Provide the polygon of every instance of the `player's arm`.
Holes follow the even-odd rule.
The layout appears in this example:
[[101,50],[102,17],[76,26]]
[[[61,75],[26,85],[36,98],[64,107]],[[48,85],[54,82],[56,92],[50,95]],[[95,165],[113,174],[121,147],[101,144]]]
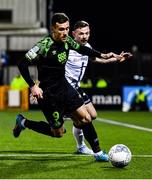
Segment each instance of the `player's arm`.
[[114,57],[114,56],[118,56],[118,55],[112,52],[106,54],[102,53],[101,53],[98,51],[92,48],[85,46],[81,45],[74,40],[74,39],[69,36],[67,38],[67,42],[70,44],[71,48],[72,49],[73,49],[79,53],[85,55],[89,56],[90,57],[96,57],[104,59],[108,59]]
[[93,61],[98,63],[105,64],[119,61],[117,58],[113,57],[111,58],[105,58],[107,59],[103,58],[94,58]]
[[102,63],[103,64],[115,62],[122,62],[131,57],[132,57],[132,54],[127,52],[123,52],[119,55],[112,53],[112,57],[108,58],[107,57],[105,58],[101,57],[103,58],[93,58],[92,60],[95,62]]
[[78,53],[86,55],[90,57],[96,57],[104,59],[106,59],[115,58],[113,59],[111,59],[112,62],[112,60],[114,61],[116,57],[116,59],[117,59],[121,62],[132,56],[132,54],[127,52],[125,52],[127,53],[123,52],[119,55],[116,54],[112,52],[106,54],[102,53],[101,53],[98,51],[92,48],[90,48],[86,46],[81,45],[79,44],[75,41],[69,36],[68,35],[67,41],[70,45],[72,49],[76,50]]
[[112,52],[108,53],[101,53],[101,57],[105,59],[108,59],[113,57],[117,55],[118,54],[116,54]]
[[18,67],[20,71],[20,72],[24,79],[27,83],[29,86],[30,87],[34,86],[35,84],[30,75],[30,73],[28,68],[30,64],[30,63],[26,58],[25,56],[24,58],[18,61]]
[[35,83],[31,77],[30,74],[29,69],[29,65],[32,64],[32,63],[36,58],[38,55],[35,51],[34,53],[35,48],[34,50],[33,48],[27,52],[24,58],[19,61],[18,63],[18,67],[22,76],[29,86],[31,90],[32,95],[38,98],[43,98],[43,92],[41,88],[38,88],[40,87],[36,84]]
[[131,53],[127,52],[122,52],[122,53],[118,55],[114,53],[109,53],[109,55],[108,55],[104,57],[103,58],[103,53],[101,53],[98,51],[94,49],[84,46],[80,46],[79,53],[87,55],[91,57],[95,57],[97,58],[96,61],[104,63],[117,62],[115,61],[122,62],[132,57],[133,55]]
[[81,45],[74,40],[74,39],[69,36],[67,38],[67,42],[69,43],[70,47],[70,49],[72,49],[76,51],[81,54],[86,55],[90,57],[97,57],[101,58],[102,57],[100,52],[94,49],[90,48],[86,46]]
[[[121,57],[121,61],[126,60],[128,58],[132,57],[132,54],[130,52],[126,52],[122,51],[121,54],[117,54],[112,52],[105,54],[106,53],[101,53],[101,57],[105,59],[107,59],[115,57],[117,58],[118,56],[119,60]],[[125,58],[122,58],[123,57]]]

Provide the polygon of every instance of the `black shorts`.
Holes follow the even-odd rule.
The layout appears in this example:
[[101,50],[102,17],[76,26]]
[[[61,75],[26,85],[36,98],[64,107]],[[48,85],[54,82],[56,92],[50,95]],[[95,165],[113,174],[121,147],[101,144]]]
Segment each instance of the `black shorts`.
[[75,89],[79,92],[83,99],[85,105],[86,104],[87,104],[91,102],[91,101],[87,94],[79,87],[78,87]]
[[74,111],[78,108],[82,106],[84,103],[84,102],[80,94],[67,82],[66,82],[62,88],[62,90],[56,90],[56,93],[52,93],[52,88],[47,88],[43,89],[43,99],[38,99],[38,102],[40,107],[51,127],[55,129],[58,128],[60,128],[63,124],[63,114],[64,116],[65,112],[69,112],[70,113]]

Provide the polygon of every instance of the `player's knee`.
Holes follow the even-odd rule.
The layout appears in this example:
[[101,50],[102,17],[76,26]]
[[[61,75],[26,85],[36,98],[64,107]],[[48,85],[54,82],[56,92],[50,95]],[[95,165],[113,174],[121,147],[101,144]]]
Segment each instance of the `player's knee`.
[[59,138],[63,136],[63,135],[66,131],[67,130],[63,127],[56,129],[52,129],[52,133],[53,137]]
[[85,116],[83,116],[80,120],[81,125],[84,125],[89,123],[92,122],[92,116],[91,118],[90,114],[86,113]]
[[87,113],[81,114],[80,118],[79,116],[79,121],[83,123],[90,123],[92,119],[90,114],[86,112]]
[[86,123],[90,123],[92,120],[92,118],[90,114],[88,112],[83,119],[82,122]]
[[53,137],[60,138],[63,136],[63,133],[58,132],[54,132],[53,135]]
[[83,126],[85,124],[87,124],[91,122],[92,120],[92,118],[90,114],[86,111],[85,107],[81,107],[75,114],[75,112],[71,115],[73,115],[72,121],[73,120],[75,125],[78,127]]
[[63,134],[57,134],[53,137],[59,138],[63,137]]

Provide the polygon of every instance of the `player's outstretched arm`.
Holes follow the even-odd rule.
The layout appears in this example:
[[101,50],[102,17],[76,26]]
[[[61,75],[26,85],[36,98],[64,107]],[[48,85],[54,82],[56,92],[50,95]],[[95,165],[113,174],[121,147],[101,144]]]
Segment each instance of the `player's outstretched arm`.
[[128,52],[122,52],[120,53],[122,54],[118,55],[114,53],[110,53],[112,54],[108,57],[110,58],[104,57],[103,59],[102,53],[101,55],[102,57],[100,58],[95,58],[94,61],[95,62],[106,64],[106,63],[117,62],[122,62],[132,57],[132,54]]
[[113,58],[105,58],[107,59],[103,58],[95,58],[94,61],[95,62],[103,64],[105,64],[118,61],[119,60],[115,57],[111,57]]
[[113,57],[118,56],[118,54],[111,52],[109,53],[101,53],[101,57],[105,59],[108,59]]

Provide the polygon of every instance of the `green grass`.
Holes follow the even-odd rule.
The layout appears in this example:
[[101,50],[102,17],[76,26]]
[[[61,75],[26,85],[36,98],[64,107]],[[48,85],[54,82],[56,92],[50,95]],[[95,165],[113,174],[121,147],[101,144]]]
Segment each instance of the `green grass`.
[[[0,112],[0,138],[1,136],[0,145],[0,179],[21,179],[25,178],[36,179],[40,178],[45,179],[152,179],[152,171],[151,167],[152,161],[152,157],[145,157],[133,156],[130,164],[124,168],[121,169],[113,167],[110,163],[100,162],[95,162],[94,157],[90,156],[83,156],[75,154],[76,146],[72,133],[72,121],[66,121],[65,124],[67,132],[64,137],[56,139],[39,134],[27,129],[21,134],[19,138],[14,138],[12,135],[12,131],[15,121],[16,112],[7,111],[5,112]],[[143,131],[135,129],[94,121],[94,125],[97,131],[100,141],[101,147],[107,151],[115,144],[122,143],[128,146],[132,152],[133,155],[152,155],[152,133],[147,131]],[[102,111],[98,113],[98,117],[113,120],[136,125],[152,129],[152,114],[147,112],[132,112],[124,113],[117,111]],[[41,112],[37,111],[22,112],[23,114],[30,119],[37,120],[43,120],[44,118]]]

